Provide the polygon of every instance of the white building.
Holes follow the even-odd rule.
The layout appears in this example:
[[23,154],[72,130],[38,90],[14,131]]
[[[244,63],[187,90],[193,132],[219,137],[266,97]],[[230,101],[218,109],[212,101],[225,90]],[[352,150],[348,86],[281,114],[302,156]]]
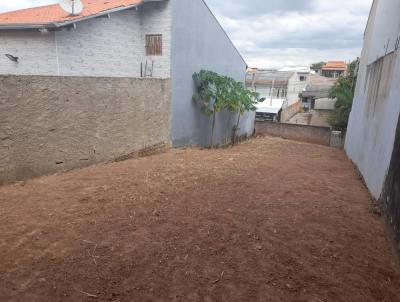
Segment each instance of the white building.
[[400,0],[375,0],[373,4],[365,33],[364,42],[354,101],[349,123],[345,148],[348,155],[357,166],[373,196],[380,201],[388,222],[394,231],[396,242],[400,242],[400,157],[400,131],[399,127],[400,99],[400,56],[399,52],[400,34]]
[[[246,76],[246,86],[254,91],[259,93],[261,98],[266,98],[266,104],[268,100],[275,100],[276,103],[279,99],[283,100],[281,121],[284,122],[289,119],[295,114],[297,113],[300,106],[300,95],[305,88],[310,82],[310,69],[288,70],[271,70],[249,69]],[[267,114],[267,112],[260,112],[260,114]],[[272,106],[275,112],[276,106]],[[260,104],[261,107],[266,107],[262,104]]]
[[[7,147],[0,150],[0,173],[7,170],[9,175],[18,174],[23,176],[8,177],[14,179],[58,170],[54,162],[68,162],[70,167],[82,165],[81,159],[89,159],[86,163],[108,160],[117,154],[130,153],[137,149],[161,142],[175,146],[209,144],[211,121],[192,100],[194,89],[192,74],[203,69],[211,70],[244,82],[247,65],[203,0],[119,0],[107,1],[83,0],[84,10],[77,16],[70,16],[57,5],[51,5],[0,14],[0,137],[12,138]],[[50,149],[60,143],[53,140],[57,127],[47,125],[49,121],[42,117],[40,112],[25,114],[26,102],[30,101],[45,106],[57,102],[63,96],[65,100],[56,111],[69,112],[65,102],[74,103],[74,110],[81,106],[78,112],[86,112],[91,122],[85,129],[93,129],[93,134],[75,133],[71,126],[69,133],[63,133],[64,141],[74,142],[76,150],[80,150],[79,143],[83,144],[80,156],[68,155],[73,149],[60,154]],[[222,144],[231,138],[236,119],[226,112],[221,112],[216,119],[215,141]],[[124,115],[129,126],[123,131],[130,139],[116,138],[121,129],[108,129],[107,139],[101,136],[99,128],[118,124],[118,119]],[[254,128],[254,113],[249,113],[241,122],[239,135],[251,135]],[[104,124],[99,122],[99,117],[92,117],[92,111],[101,112],[101,106],[108,110],[112,106],[116,106],[112,116],[106,116]],[[14,121],[23,114],[27,122],[23,129]],[[16,136],[16,130],[27,136],[19,142],[12,141]],[[38,136],[52,146],[37,145],[35,140]],[[21,158],[24,150],[32,152],[29,159]],[[96,146],[96,155],[82,155],[92,149]],[[70,118],[64,127],[77,122]],[[14,152],[22,155],[19,159],[13,159]],[[106,146],[111,145],[118,147],[117,151]],[[56,156],[69,158],[56,161]],[[15,116],[9,121],[5,122],[7,116]],[[125,107],[137,104],[134,109]],[[45,108],[50,112],[57,108]]]

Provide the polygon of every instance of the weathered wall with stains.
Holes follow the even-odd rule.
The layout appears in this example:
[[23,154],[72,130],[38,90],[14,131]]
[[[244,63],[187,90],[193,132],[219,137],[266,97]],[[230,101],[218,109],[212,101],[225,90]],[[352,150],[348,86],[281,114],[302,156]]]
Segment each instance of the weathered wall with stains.
[[170,144],[170,79],[151,79],[76,77],[26,76],[0,76],[0,183],[9,182],[55,172],[123,158],[135,151],[144,149],[149,146]]
[[394,0],[376,0],[372,9],[365,34],[364,46],[362,53],[359,74],[353,106],[350,118],[345,147],[347,154],[357,166],[363,176],[368,187],[377,200],[381,195],[391,160],[400,108],[400,57],[399,52],[400,30],[400,1]]
[[386,221],[389,227],[392,231],[392,237],[394,240],[396,248],[400,253],[400,117],[399,117],[396,134],[395,142],[392,156],[383,192],[381,199],[382,206],[387,218]]

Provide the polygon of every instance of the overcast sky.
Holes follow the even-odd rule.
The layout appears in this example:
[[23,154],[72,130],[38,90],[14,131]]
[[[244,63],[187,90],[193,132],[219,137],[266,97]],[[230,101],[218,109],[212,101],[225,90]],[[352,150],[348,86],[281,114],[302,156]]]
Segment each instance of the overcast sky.
[[[363,35],[372,2],[372,0],[238,0],[205,0],[209,5],[249,65],[254,67],[273,68],[296,66],[307,66],[313,62],[331,60],[344,60],[348,61],[360,55]],[[0,12],[58,2],[54,0],[26,0],[12,1],[0,0]]]

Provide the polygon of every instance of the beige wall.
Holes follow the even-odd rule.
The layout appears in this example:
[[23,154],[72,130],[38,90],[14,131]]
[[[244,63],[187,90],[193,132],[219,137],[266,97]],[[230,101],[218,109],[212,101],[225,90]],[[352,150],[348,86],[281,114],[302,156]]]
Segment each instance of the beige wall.
[[23,76],[0,76],[0,183],[15,181],[50,173],[117,159],[138,150],[161,143],[170,144],[170,80],[164,79],[104,78],[78,77]]
[[270,122],[256,122],[255,128],[256,130],[256,135],[260,135],[281,137],[287,139],[305,142],[328,146],[330,146],[331,131],[330,128],[324,127],[289,124]]

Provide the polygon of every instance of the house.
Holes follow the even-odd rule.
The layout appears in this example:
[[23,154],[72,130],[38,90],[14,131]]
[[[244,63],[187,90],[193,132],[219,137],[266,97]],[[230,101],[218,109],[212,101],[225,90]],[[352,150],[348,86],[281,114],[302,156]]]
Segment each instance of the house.
[[[306,86],[310,79],[310,70],[273,70],[253,69],[249,69],[246,76],[246,84],[247,88],[259,93],[261,98],[265,98],[267,104],[269,100],[283,100],[282,112],[279,121],[283,122],[289,119],[298,112],[299,106],[299,95]],[[261,107],[265,108],[265,104],[260,104]]]
[[400,101],[400,55],[399,51],[400,35],[400,2],[396,0],[374,0],[365,32],[364,41],[353,104],[346,136],[345,149],[350,158],[358,168],[373,197],[377,200],[383,212],[392,235],[400,252]]
[[268,98],[270,99],[265,99],[264,101],[257,104],[256,107],[257,107],[256,114],[256,121],[269,121],[278,122],[281,120],[281,116],[285,99],[281,98]]
[[308,107],[303,111],[298,113],[291,118],[287,123],[289,124],[306,125],[313,126],[330,128],[329,119],[332,115],[335,109],[336,99],[324,98],[320,98],[315,100],[314,100],[312,109]]
[[329,61],[322,67],[321,71],[321,75],[325,77],[332,78],[337,78],[340,76],[345,74],[347,70],[347,64],[343,61]]
[[337,79],[324,77],[317,74],[310,74],[309,82],[300,94],[301,102],[301,106],[304,112],[300,112],[293,116],[287,123],[299,124],[323,127],[330,127],[329,122],[329,118],[332,114],[335,107],[336,100],[329,98],[329,93]]
[[[244,83],[247,65],[203,0],[83,0],[84,10],[78,15],[69,15],[56,4],[0,14],[0,182],[12,181],[102,162],[122,159],[149,152],[162,146],[208,145],[210,140],[211,120],[202,114],[199,105],[191,101],[194,90],[192,74],[205,68],[233,78]],[[216,119],[215,140],[221,145],[231,138],[236,119],[231,113],[221,112]],[[255,113],[250,113],[240,120],[240,136],[253,134]]]
[[307,110],[314,109],[316,100],[321,99],[325,99],[329,97],[329,93],[331,89],[334,85],[337,79],[324,77],[316,74],[310,74],[309,82],[301,93],[300,95],[302,107]]

